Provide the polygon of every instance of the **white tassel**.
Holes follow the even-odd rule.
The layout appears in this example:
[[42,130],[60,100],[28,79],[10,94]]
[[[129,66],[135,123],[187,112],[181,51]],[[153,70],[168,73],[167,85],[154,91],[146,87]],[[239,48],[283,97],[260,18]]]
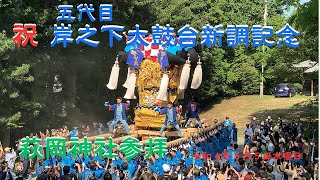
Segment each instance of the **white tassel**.
[[129,79],[128,83],[128,87],[126,93],[124,97],[126,99],[136,99],[136,96],[134,95],[136,83],[136,80],[137,78],[135,73],[131,73]]
[[180,79],[179,89],[186,89],[188,84],[190,73],[190,63],[189,59],[188,59],[183,68],[182,71]]
[[108,84],[106,86],[111,90],[115,90],[117,88],[119,73],[120,68],[118,62],[118,57],[117,57],[113,67],[112,68]]
[[195,69],[191,85],[191,89],[198,89],[202,82],[202,69],[200,60],[199,58],[199,62],[196,64],[198,64]]
[[124,84],[123,83],[123,87],[128,88],[128,83],[130,75],[130,67],[128,67],[128,71],[126,80]]
[[157,98],[155,99],[163,101],[167,101],[168,94],[167,93],[168,88],[169,78],[167,74],[163,74],[163,78],[162,76],[160,87]]

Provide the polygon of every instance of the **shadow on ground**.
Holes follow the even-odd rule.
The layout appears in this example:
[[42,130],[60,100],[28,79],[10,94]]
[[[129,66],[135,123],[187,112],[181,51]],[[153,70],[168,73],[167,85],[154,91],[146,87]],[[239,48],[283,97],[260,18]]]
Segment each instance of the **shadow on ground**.
[[[270,115],[275,118],[280,116],[282,120],[286,122],[290,122],[295,119],[300,119],[300,121],[303,125],[306,135],[308,136],[312,129],[316,129],[316,134],[318,134],[318,112],[319,106],[318,101],[314,99],[310,99],[310,100],[299,103],[290,108],[282,108],[278,109],[266,110],[259,111],[253,114],[252,113],[250,118],[255,117],[256,115],[257,119],[262,119]],[[318,137],[315,138],[318,139]]]

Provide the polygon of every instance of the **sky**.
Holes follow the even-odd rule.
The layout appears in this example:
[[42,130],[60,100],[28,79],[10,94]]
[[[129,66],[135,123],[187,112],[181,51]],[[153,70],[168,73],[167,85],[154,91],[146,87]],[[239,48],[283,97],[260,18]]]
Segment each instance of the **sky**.
[[[295,8],[293,7],[291,7],[290,10],[285,12],[285,15],[290,16],[293,11]],[[310,1],[311,0],[300,0],[300,4],[303,4]]]

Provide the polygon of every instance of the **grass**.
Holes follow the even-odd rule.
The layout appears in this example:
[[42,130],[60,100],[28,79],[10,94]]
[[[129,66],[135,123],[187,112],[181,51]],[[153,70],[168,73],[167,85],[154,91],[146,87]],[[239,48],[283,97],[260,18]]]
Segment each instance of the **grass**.
[[295,118],[300,118],[303,123],[309,127],[309,122],[311,121],[312,126],[318,127],[318,102],[313,97],[307,96],[295,96],[291,98],[275,98],[274,96],[268,95],[264,96],[261,98],[257,95],[249,95],[247,96],[241,96],[228,99],[222,101],[217,104],[212,105],[200,114],[200,118],[204,119],[208,119],[208,123],[213,123],[214,118],[220,120],[218,121],[223,121],[227,115],[231,120],[237,124],[239,134],[239,138],[243,136],[243,129],[245,125],[249,123],[252,117],[256,116],[258,120],[265,120],[269,114],[275,121],[280,115],[284,121],[289,121]]

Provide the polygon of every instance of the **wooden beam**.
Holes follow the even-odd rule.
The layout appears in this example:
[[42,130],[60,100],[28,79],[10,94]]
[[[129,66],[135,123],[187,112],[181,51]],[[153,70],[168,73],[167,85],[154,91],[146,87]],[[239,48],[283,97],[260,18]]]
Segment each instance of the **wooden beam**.
[[[114,137],[114,135],[110,133],[105,133],[107,134],[102,134],[100,135],[87,137],[88,141],[90,141],[94,142],[97,136],[98,137],[105,137],[103,138],[108,139],[110,137]],[[66,143],[66,146],[68,146],[70,142],[68,140]],[[83,141],[83,138],[82,138],[80,139],[79,140],[79,141]]]
[[137,138],[138,136],[138,134],[131,134],[129,135],[116,138],[113,139],[114,144],[115,143],[119,143],[124,139],[128,137],[132,137]]
[[138,130],[136,133],[139,135],[145,135],[156,136],[160,136],[160,135],[159,131],[155,131],[145,130]]
[[167,144],[167,148],[172,147],[170,146],[178,144],[182,141],[185,141],[189,139],[189,137],[183,137],[169,142]]
[[[104,137],[106,139],[106,143],[109,137],[114,137],[114,135],[110,133],[106,133],[108,134],[104,134],[95,136],[88,137],[88,141],[90,141],[94,142],[97,136],[98,137]],[[137,138],[138,136],[138,134],[131,134],[129,135],[116,138],[113,139],[113,142],[118,143],[120,142],[127,137],[129,137],[129,136]],[[67,147],[69,145],[70,141],[67,141],[66,143]],[[79,141],[83,141],[83,137],[82,139],[79,139]]]

